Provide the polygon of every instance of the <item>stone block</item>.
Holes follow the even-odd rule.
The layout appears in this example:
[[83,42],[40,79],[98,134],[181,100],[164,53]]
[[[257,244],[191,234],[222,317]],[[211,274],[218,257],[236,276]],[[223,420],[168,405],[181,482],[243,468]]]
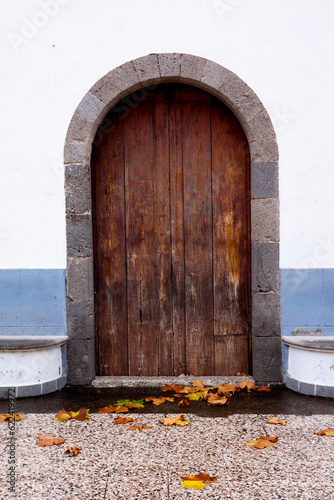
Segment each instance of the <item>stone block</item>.
[[76,113],[72,117],[67,133],[66,140],[75,141],[85,141],[87,142],[93,139],[95,135],[97,126],[96,124],[89,121],[87,119]]
[[112,76],[112,71],[110,71],[91,87],[90,93],[94,95],[109,109],[120,99],[123,94],[121,90]]
[[66,207],[66,214],[86,214],[91,212],[91,183],[90,164],[71,164],[65,166],[65,185]]
[[[8,393],[9,389],[15,389],[15,397],[17,397],[17,387],[0,387],[0,399],[4,399],[8,400]],[[13,392],[12,391],[10,392],[11,396],[13,396]]]
[[17,396],[18,398],[25,397],[29,397],[40,396],[42,393],[42,384],[36,384],[32,385],[17,387]]
[[63,377],[60,377],[56,380],[57,384],[57,390],[62,389],[64,387],[65,387],[67,380],[66,376],[61,376]]
[[256,140],[250,144],[250,149],[251,161],[265,162],[269,162],[278,161],[278,147],[275,135],[270,137],[260,138]]
[[286,387],[296,392],[299,392],[299,381],[293,378],[288,375],[286,375],[285,382]]
[[252,242],[252,291],[257,292],[262,292],[279,291],[279,243],[264,243]]
[[253,376],[258,384],[263,384],[270,382],[281,382],[282,378],[282,368],[281,345],[281,337],[253,337],[252,345],[253,355]]
[[260,113],[264,110],[263,104],[262,103],[254,92],[249,88],[244,95],[244,96],[239,99],[236,105],[237,110],[239,115],[243,116],[244,121],[247,121],[254,117]]
[[157,83],[161,80],[158,59],[158,54],[151,54],[137,59],[133,61],[136,72],[141,83],[145,86],[149,85],[152,83]]
[[278,198],[279,194],[278,162],[251,162],[251,195],[252,199],[259,198]]
[[269,198],[267,199],[251,199],[251,223],[252,241],[265,242],[279,242],[279,198]]
[[135,69],[134,65],[132,61],[130,61],[112,70],[108,75],[110,75],[117,85],[121,91],[127,91],[122,95],[126,95],[136,88],[141,87],[139,77]]
[[69,339],[82,340],[90,339],[94,339],[94,302],[68,302],[67,307],[67,332]]
[[244,126],[248,140],[251,142],[255,141],[256,139],[268,137],[272,136],[275,134],[273,126],[270,118],[267,112],[263,108],[263,111],[246,122],[245,121]]
[[69,370],[68,371],[68,377],[67,381],[69,385],[90,385],[95,377],[95,363],[94,340],[70,340],[68,343],[67,358]]
[[83,117],[88,121],[98,125],[106,114],[108,110],[107,106],[102,102],[93,94],[89,90],[79,104],[76,110],[76,113]]
[[205,65],[206,65],[207,60],[203,58],[186,54],[181,54],[180,81],[184,83],[192,84],[200,82],[202,78]]
[[316,388],[315,394],[316,396],[325,397],[334,398],[334,387],[332,386],[327,386],[317,385]]
[[316,393],[316,386],[313,384],[308,383],[300,381],[299,384],[299,388],[298,392],[305,395],[314,396]]
[[47,382],[41,384],[41,393],[42,395],[51,393],[57,391],[57,379]]
[[64,149],[64,164],[81,163],[89,163],[91,155],[91,142],[74,141],[66,141]]
[[67,262],[66,279],[67,277],[67,295],[69,300],[75,302],[88,302],[94,300],[93,266],[93,257],[80,258],[76,257],[68,257]]
[[248,85],[235,74],[231,72],[227,77],[222,83],[219,89],[219,93],[224,96],[224,101],[228,103],[232,108],[236,107],[237,102],[245,95],[250,91]]
[[[219,90],[223,83],[226,79],[230,73],[230,71],[214,62],[209,60],[208,59],[204,68],[200,86],[215,95],[219,93]],[[221,97],[224,98],[223,94]]]
[[181,58],[179,53],[163,53],[158,55],[159,65],[161,77],[164,82],[169,81],[180,81],[180,62]]
[[67,252],[67,257],[90,257],[93,253],[92,230],[92,217],[88,214],[83,215],[71,214],[67,214],[66,217]]
[[280,337],[281,332],[280,329],[280,294],[276,292],[271,292],[269,293],[254,293],[252,297],[252,330],[254,336],[275,337]]

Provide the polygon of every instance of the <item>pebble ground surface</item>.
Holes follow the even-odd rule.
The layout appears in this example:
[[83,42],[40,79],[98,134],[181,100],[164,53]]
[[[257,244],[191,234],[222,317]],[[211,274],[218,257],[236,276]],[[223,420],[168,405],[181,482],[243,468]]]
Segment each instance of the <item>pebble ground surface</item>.
[[[130,410],[127,415],[135,419],[135,425],[142,423],[152,427],[141,431],[127,429],[132,424],[114,425],[115,414],[97,414],[99,407],[115,403],[120,398],[138,399],[142,397],[162,395],[157,388],[117,388],[113,389],[69,388],[52,395],[16,400],[16,411],[23,411],[26,419],[16,423],[15,432],[17,481],[14,495],[7,488],[9,430],[6,422],[0,423],[0,499],[37,500],[41,499],[78,500],[104,499],[109,500],[163,500],[222,499],[251,500],[255,499],[310,500],[334,499],[334,437],[319,437],[313,432],[334,426],[334,400],[303,396],[281,388],[273,389],[271,393],[239,393],[231,398],[229,407],[210,408],[203,402],[194,402],[182,412],[190,425],[185,427],[164,427],[158,422],[162,417],[179,415],[180,411],[175,402],[156,406],[146,402],[144,410]],[[199,490],[182,488],[181,476],[203,473],[218,477],[216,481]],[[54,420],[55,415],[63,406],[68,410],[77,410],[81,407],[90,408],[91,418],[83,422],[73,420],[61,423]],[[247,441],[255,439],[261,435],[279,436],[275,447],[261,450],[245,446]],[[50,434],[55,437],[65,437],[63,445],[39,448],[36,444],[38,434]],[[267,419],[275,416],[288,421],[286,426],[265,424]],[[68,446],[76,446],[82,449],[77,457],[69,457],[64,453]],[[7,400],[0,400],[0,413],[7,413]]]

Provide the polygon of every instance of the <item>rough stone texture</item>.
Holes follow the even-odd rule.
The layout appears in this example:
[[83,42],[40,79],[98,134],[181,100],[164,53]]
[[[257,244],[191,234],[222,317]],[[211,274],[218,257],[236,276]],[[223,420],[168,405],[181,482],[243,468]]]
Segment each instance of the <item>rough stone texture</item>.
[[180,81],[183,83],[187,83],[191,84],[201,81],[203,74],[204,68],[206,63],[206,59],[200,57],[194,56],[190,56],[186,54],[181,54],[181,60]]
[[273,292],[268,293],[254,293],[252,297],[252,330],[254,336],[279,337],[281,333],[280,328],[280,297],[279,293]]
[[112,71],[103,77],[90,88],[90,93],[96,96],[100,101],[104,103],[109,110],[117,101],[121,91],[114,79],[112,77]]
[[81,215],[73,214],[68,214],[66,217],[67,250],[68,257],[89,257],[93,255],[92,228],[92,218],[90,214]]
[[139,79],[145,86],[150,84],[151,82],[158,83],[160,80],[160,72],[158,58],[158,54],[151,54],[134,60],[133,63]]
[[252,242],[252,291],[257,292],[262,292],[279,291],[279,243],[264,243]]
[[305,395],[314,396],[316,392],[316,386],[313,384],[308,383],[300,381],[299,386],[299,390],[297,391]]
[[286,387],[287,387],[292,390],[296,392],[300,391],[299,390],[299,381],[287,375],[286,374],[285,381],[284,380]]
[[[220,88],[223,83],[226,79],[230,73],[230,71],[224,67],[223,67],[212,61],[207,60],[206,64],[204,68],[200,86],[215,95],[220,94]],[[225,96],[221,96],[222,98]]]
[[270,137],[260,138],[255,141],[250,143],[250,151],[251,161],[265,162],[269,162],[278,161],[278,147],[275,135]]
[[88,302],[69,302],[67,306],[67,333],[70,339],[81,340],[90,339],[94,339],[94,301]]
[[139,78],[132,61],[130,61],[112,70],[109,74],[113,79],[118,87],[119,87],[121,91],[126,91],[126,95],[136,88],[140,87],[140,83]]
[[89,121],[85,118],[76,113],[72,117],[67,133],[67,140],[84,141],[88,141],[89,139],[93,139],[97,128],[96,124]]
[[95,363],[94,340],[70,340],[68,344],[67,356],[68,366],[72,368],[69,371],[67,383],[70,385],[84,385],[89,384],[94,380],[95,374]]
[[265,242],[279,242],[279,198],[272,198],[270,199],[255,199],[251,200],[251,223],[252,241]]
[[64,151],[64,164],[81,163],[90,163],[91,151],[92,145],[90,141],[86,142],[78,141],[73,141],[68,139],[65,144]]
[[89,91],[84,97],[79,104],[75,112],[76,113],[84,118],[88,121],[94,123],[98,125],[101,121],[105,114],[107,113],[108,109],[105,104]]
[[40,396],[42,393],[42,384],[35,384],[33,385],[17,387],[17,396],[18,398],[25,397],[29,397]]
[[253,376],[258,383],[279,382],[282,380],[282,369],[281,346],[281,337],[253,337],[252,347],[253,353]]
[[251,162],[251,195],[252,199],[261,198],[278,198],[279,194],[278,162]]
[[181,55],[177,53],[163,53],[158,55],[159,65],[161,77],[164,82],[171,81],[179,81],[180,77],[180,65]]
[[[173,382],[177,385],[190,386],[194,377],[169,377],[165,376],[153,377],[133,376],[129,377],[125,376],[97,376],[92,384],[96,388],[115,387],[162,387],[166,384],[170,384]],[[205,386],[214,386],[218,384],[227,384],[236,385],[245,380],[249,381],[254,383],[254,378],[251,376],[244,376],[240,377],[236,376],[205,376],[200,378]]]
[[252,142],[259,138],[269,137],[273,135],[273,126],[270,118],[268,114],[264,108],[263,111],[246,122],[245,121],[244,126],[249,142]]
[[68,257],[67,262],[66,280],[67,282],[67,295],[69,300],[75,302],[87,302],[92,301],[94,295],[93,274],[93,257],[80,258],[76,257]]
[[249,88],[248,88],[243,97],[241,97],[238,101],[236,105],[236,109],[238,116],[242,116],[244,122],[248,121],[252,118],[260,113],[265,109],[263,105],[255,93]]
[[[232,109],[236,107],[238,101],[244,96],[248,93],[249,89],[248,85],[241,79],[235,74],[231,72],[228,76],[224,81],[219,90],[220,93],[224,96],[224,100],[230,105],[231,105]],[[244,123],[241,124],[244,125]]]
[[66,207],[66,213],[71,214],[86,214],[91,212],[91,185],[90,164],[72,164],[65,166],[65,185]]
[[334,398],[334,387],[328,386],[317,385],[315,394],[318,396],[323,397],[327,397]]

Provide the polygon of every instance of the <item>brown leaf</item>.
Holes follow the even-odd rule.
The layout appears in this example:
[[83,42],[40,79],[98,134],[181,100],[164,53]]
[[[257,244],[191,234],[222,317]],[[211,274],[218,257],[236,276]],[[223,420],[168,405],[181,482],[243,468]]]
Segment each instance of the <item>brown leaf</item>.
[[191,380],[191,385],[198,390],[204,390],[205,388],[202,380],[193,380],[192,382]]
[[18,414],[23,413],[24,412],[17,412],[19,413],[9,414],[0,414],[0,422],[7,421],[20,421],[26,418]]
[[268,419],[266,422],[266,423],[271,424],[279,424],[283,426],[284,426],[288,423],[287,422],[286,420],[281,420],[277,417],[275,417]]
[[77,412],[72,411],[68,411],[64,409],[62,409],[56,414],[55,419],[57,421],[64,422],[69,420],[72,419],[80,421],[89,420],[90,418],[88,414],[89,410],[90,409],[81,409]]
[[182,399],[178,404],[179,407],[189,406],[191,404],[189,400],[190,399]]
[[239,372],[235,375],[238,376],[247,376],[247,374]]
[[192,393],[197,392],[197,389],[195,387],[185,386],[186,387],[182,387],[178,392],[181,394],[188,394]]
[[128,427],[128,430],[139,430],[141,433],[142,429],[144,429],[153,428],[144,424],[139,424],[137,427],[136,425]]
[[44,435],[38,434],[38,437],[37,446],[40,447],[48,446],[57,445],[63,444],[65,441],[65,439],[61,437],[59,438],[54,438],[50,435]]
[[173,397],[179,398],[183,398],[183,396],[184,395],[175,393],[174,392]]
[[256,388],[256,391],[259,392],[271,392],[271,389],[267,386],[260,386]]
[[132,418],[120,417],[116,417],[114,420],[114,424],[125,424],[130,422],[134,422],[135,420]]
[[99,413],[117,413],[128,412],[128,408],[125,406],[118,406],[116,407],[110,406],[108,407],[100,408],[98,412]]
[[237,385],[223,384],[219,384],[214,387],[218,389],[217,392],[218,395],[226,395],[226,397],[228,393],[231,394],[232,394],[240,389],[238,387]]
[[167,401],[173,402],[174,400],[173,398],[163,397],[156,398],[154,397],[149,397],[144,400],[148,402],[150,401],[155,405],[157,406],[166,402]]
[[333,428],[329,428],[322,431],[314,432],[314,434],[321,436],[323,436],[334,437],[334,430]]
[[186,477],[182,477],[180,478],[184,481],[196,481],[209,482],[213,482],[217,480],[217,477],[212,476],[212,477],[205,473],[201,473],[194,476],[190,475]]
[[166,392],[172,391],[176,392],[180,392],[180,389],[182,389],[182,385],[175,385],[175,384],[173,381],[172,384],[165,384],[165,386],[159,389],[161,390],[159,391]]
[[245,446],[252,446],[258,449],[263,449],[269,447],[275,447],[274,443],[277,442],[278,438],[277,436],[270,437],[266,436],[260,436],[259,438],[254,441],[248,441]]
[[247,392],[251,392],[251,391],[256,389],[256,386],[251,382],[244,380],[246,381],[243,381],[238,384],[238,388],[243,389],[247,389]]
[[77,456],[79,453],[81,449],[82,448],[78,448],[74,446],[72,447],[68,447],[66,451],[65,450],[65,454],[66,454],[71,457],[73,456]]
[[181,426],[185,426],[189,425],[189,422],[186,422],[184,418],[183,414],[181,414],[179,415],[173,419],[169,417],[162,419],[160,419],[160,423],[161,423],[166,426],[177,425]]
[[228,403],[228,399],[225,397],[220,397],[215,394],[209,394],[208,398],[207,399],[207,404],[210,406],[224,405]]

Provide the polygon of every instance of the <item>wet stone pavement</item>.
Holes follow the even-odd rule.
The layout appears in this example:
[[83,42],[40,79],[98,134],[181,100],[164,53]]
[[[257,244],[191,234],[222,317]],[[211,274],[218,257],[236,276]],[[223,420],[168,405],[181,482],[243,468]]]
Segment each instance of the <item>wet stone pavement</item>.
[[[9,431],[6,422],[0,423],[0,499],[38,500],[42,499],[79,500],[102,499],[114,500],[221,499],[251,500],[255,499],[318,500],[334,498],[333,464],[334,460],[334,437],[319,437],[313,432],[334,426],[334,400],[300,395],[283,388],[275,388],[269,393],[238,393],[231,397],[229,407],[208,407],[205,402],[191,402],[191,406],[181,409],[190,425],[185,427],[163,427],[158,419],[181,414],[177,401],[156,406],[146,402],[143,410],[130,410],[126,415],[134,418],[136,425],[143,423],[151,428],[141,430],[128,430],[130,424],[114,425],[115,414],[98,414],[98,408],[115,403],[119,399],[137,399],[164,394],[157,388],[84,388],[66,388],[53,394],[34,398],[17,399],[15,411],[23,411],[26,419],[15,425],[16,481],[15,495],[7,489]],[[181,475],[204,473],[217,477],[216,481],[199,490],[182,488]],[[61,408],[75,411],[81,408],[90,408],[91,419],[87,421],[55,422],[54,417]],[[279,436],[275,448],[257,449],[245,445],[247,441],[255,439],[261,435]],[[65,437],[65,444],[40,448],[36,444],[38,434],[50,434],[54,437]],[[288,421],[286,426],[265,424],[267,419],[276,416]],[[78,446],[82,451],[75,457],[68,457],[64,452],[68,446]],[[8,402],[0,399],[0,413],[8,413]]]

